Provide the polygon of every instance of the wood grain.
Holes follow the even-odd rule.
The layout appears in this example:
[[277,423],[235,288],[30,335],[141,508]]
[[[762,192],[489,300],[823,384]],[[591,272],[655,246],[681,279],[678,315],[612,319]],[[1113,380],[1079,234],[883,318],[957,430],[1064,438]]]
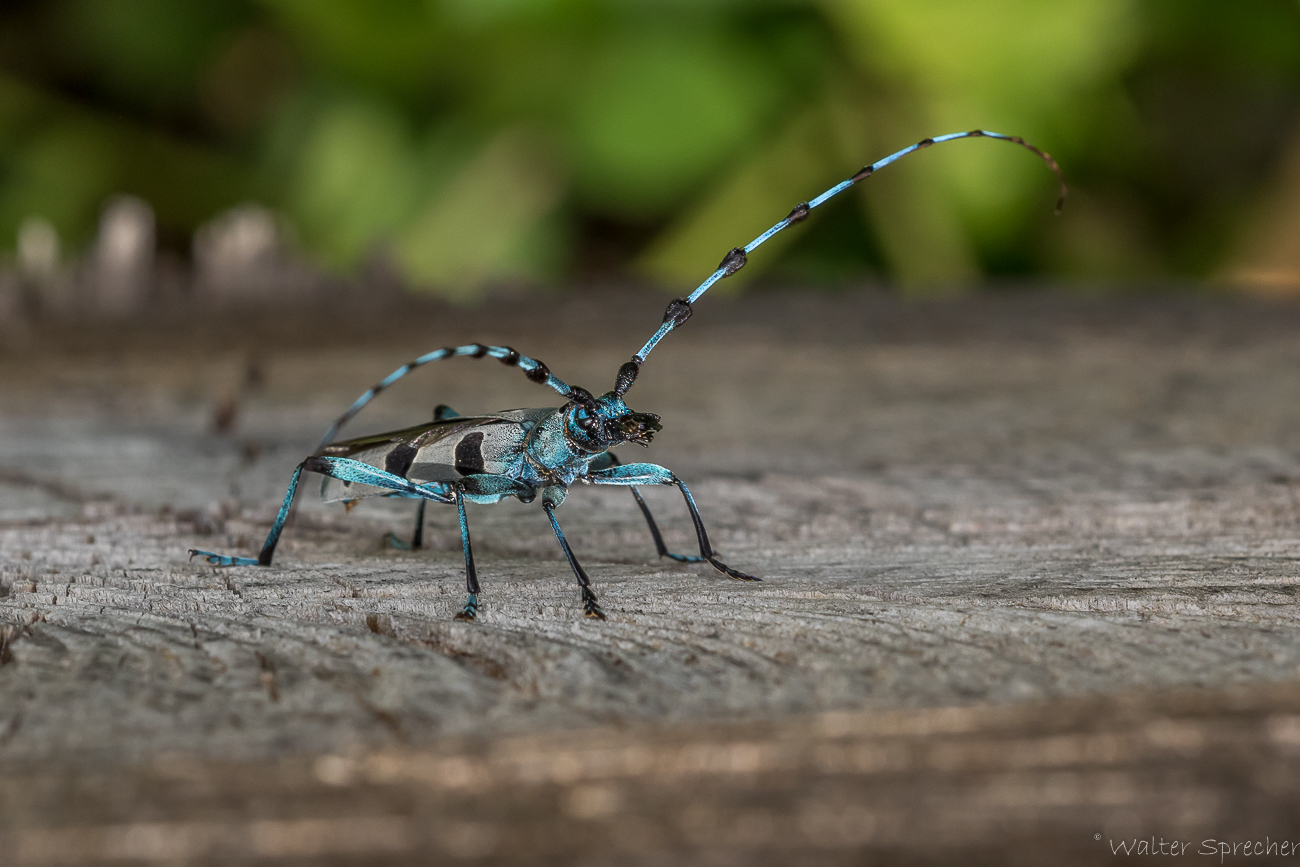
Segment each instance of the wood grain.
[[[272,568],[217,570],[186,560],[187,547],[255,552],[291,470],[334,414],[399,363],[439,345],[477,340],[518,346],[569,380],[600,392],[657,321],[661,300],[614,294],[464,312],[414,307],[385,319],[145,324],[117,334],[65,326],[34,329],[0,361],[0,740],[6,845],[28,862],[181,861],[414,858],[433,850],[475,858],[661,863],[928,862],[966,852],[966,863],[1032,863],[1045,846],[1080,864],[1103,854],[1088,835],[1287,834],[1294,825],[1293,728],[1300,660],[1296,559],[1300,552],[1300,308],[1210,299],[1141,298],[1075,301],[1014,295],[920,305],[850,294],[717,299],[655,352],[628,398],[632,407],[664,416],[665,429],[644,457],[674,468],[690,485],[727,561],[766,579],[749,587],[698,568],[657,561],[632,499],[623,491],[575,488],[559,515],[611,619],[589,624],[541,509],[516,504],[470,510],[484,591],[481,623],[451,622],[464,593],[454,516],[433,511],[422,553],[385,550],[383,532],[409,533],[410,504],[343,510],[304,502]],[[546,392],[492,365],[465,360],[393,388],[353,432],[417,423],[443,402],[465,413],[547,402]],[[604,749],[618,768],[568,779],[518,769]],[[647,492],[674,546],[688,550],[689,524],[672,491]]]

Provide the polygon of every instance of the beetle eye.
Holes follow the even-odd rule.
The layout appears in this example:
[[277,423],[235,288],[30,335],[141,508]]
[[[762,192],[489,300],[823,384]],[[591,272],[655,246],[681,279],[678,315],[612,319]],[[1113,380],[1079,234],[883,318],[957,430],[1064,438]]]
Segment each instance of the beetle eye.
[[588,413],[584,410],[579,412],[576,416],[576,423],[581,429],[589,433],[593,433],[596,428],[596,420]]

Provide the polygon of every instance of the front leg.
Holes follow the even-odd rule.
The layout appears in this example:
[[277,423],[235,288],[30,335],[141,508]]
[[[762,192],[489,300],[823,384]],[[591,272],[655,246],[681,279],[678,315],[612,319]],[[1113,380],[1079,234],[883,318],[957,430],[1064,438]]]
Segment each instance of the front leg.
[[714,555],[704,525],[692,496],[686,486],[667,468],[649,463],[633,463],[592,471],[581,477],[582,481],[592,484],[628,486],[657,484],[674,485],[681,491],[688,508],[695,528],[702,558],[723,573],[737,580],[754,581],[761,580],[756,577],[729,567]]
[[[669,558],[679,562],[692,563],[705,562],[704,558],[697,556],[677,554],[668,550],[661,533],[647,503],[643,499],[637,486],[629,484],[628,487],[644,517],[659,556]],[[611,452],[606,452],[592,461],[589,474],[613,466],[622,466],[621,461]]]

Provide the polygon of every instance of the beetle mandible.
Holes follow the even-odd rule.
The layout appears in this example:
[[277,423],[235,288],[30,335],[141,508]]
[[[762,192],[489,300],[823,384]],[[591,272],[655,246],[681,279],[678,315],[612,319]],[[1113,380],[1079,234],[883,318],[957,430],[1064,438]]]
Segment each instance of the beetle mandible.
[[[419,499],[413,547],[419,547],[427,501],[457,506],[469,599],[455,619],[475,620],[480,592],[464,503],[493,503],[512,496],[527,504],[539,497],[563,552],[579,583],[585,616],[605,619],[587,574],[574,555],[554,514],[573,483],[628,486],[645,518],[659,555],[688,563],[708,563],[723,574],[743,582],[760,580],[723,563],[713,550],[694,499],[685,484],[667,468],[651,463],[621,463],[609,450],[625,442],[648,446],[661,425],[659,415],[632,411],[623,400],[649,354],[664,337],[691,317],[694,303],[716,282],[737,272],[746,264],[748,254],[784,228],[807,218],[810,212],[885,166],[916,150],[956,139],[984,137],[1015,143],[1037,155],[1056,173],[1061,189],[1055,210],[1059,213],[1067,191],[1061,170],[1050,155],[1019,138],[978,129],[925,139],[867,166],[815,198],[797,205],[788,215],[745,246],[730,249],[715,271],[687,297],[671,301],[658,329],[635,355],[618,369],[613,389],[599,396],[561,381],[541,361],[524,356],[512,348],[474,344],[438,349],[405,364],[362,394],[325,434],[315,452],[296,467],[276,518],[258,558],[222,555],[195,549],[189,551],[216,566],[269,566],[288,517],[304,470],[323,475],[322,495],[347,502],[370,495]],[[450,357],[493,358],[522,370],[530,381],[555,389],[567,402],[557,408],[519,409],[464,418],[440,405],[430,424],[334,443],[335,434],[374,397],[419,366]],[[669,552],[638,485],[674,485],[682,495],[694,526],[700,553],[697,557]]]

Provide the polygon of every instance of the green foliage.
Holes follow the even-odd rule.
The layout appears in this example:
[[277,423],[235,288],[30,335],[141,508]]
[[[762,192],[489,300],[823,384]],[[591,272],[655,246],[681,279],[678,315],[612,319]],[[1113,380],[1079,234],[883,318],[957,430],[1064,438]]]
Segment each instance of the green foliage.
[[737,40],[716,28],[691,28],[683,32],[657,23],[642,28],[623,30],[598,46],[571,94],[566,119],[578,192],[584,201],[613,214],[650,215],[667,211],[760,133],[762,119],[776,101],[779,85],[763,64],[761,56],[744,50]]
[[418,92],[435,67],[437,57],[446,51],[447,31],[442,27],[434,4],[420,0],[265,0],[263,4],[272,14],[272,19],[302,52],[304,61],[329,76],[351,81],[374,90],[378,96],[385,91],[404,93]]
[[424,166],[402,114],[374,101],[355,101],[339,99],[323,104],[299,140],[286,203],[310,245],[331,263],[343,267],[362,257],[375,239],[399,230],[419,205]]
[[238,4],[208,3],[178,3],[167,0],[74,0],[56,5],[59,32],[66,56],[96,81],[104,91],[148,110],[181,110],[192,99],[201,76],[214,59],[220,35],[241,24]]
[[1300,104],[1300,5],[1279,0],[985,0],[718,0],[708,3],[590,0],[48,0],[0,9],[0,245],[9,246],[23,218],[43,215],[75,246],[88,240],[104,198],[123,191],[151,200],[166,238],[181,239],[223,209],[253,198],[283,212],[307,250],[326,266],[345,272],[372,256],[386,256],[419,288],[466,300],[497,281],[543,282],[592,275],[595,262],[679,287],[706,275],[724,251],[771,225],[785,210],[868,161],[924,136],[981,126],[1022,135],[1060,157],[1078,196],[1060,220],[1049,220],[1053,180],[1027,155],[991,142],[967,142],[926,152],[882,173],[829,215],[823,242],[802,227],[753,258],[746,280],[774,267],[783,279],[853,279],[884,271],[914,292],[964,283],[984,273],[1119,277],[1210,274],[1223,267],[1246,220],[1277,177]]

